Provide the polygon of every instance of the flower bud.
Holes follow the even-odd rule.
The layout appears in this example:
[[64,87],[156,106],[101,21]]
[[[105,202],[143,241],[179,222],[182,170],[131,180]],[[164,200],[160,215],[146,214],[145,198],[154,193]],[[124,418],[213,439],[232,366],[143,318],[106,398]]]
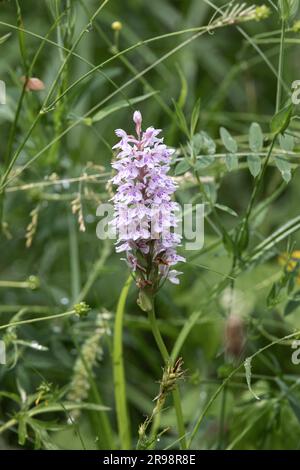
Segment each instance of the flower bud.
[[38,78],[32,77],[28,77],[22,76],[21,79],[22,83],[26,83],[25,89],[27,90],[25,91],[40,91],[45,89],[45,85],[43,81]]
[[111,24],[111,28],[115,31],[119,31],[121,30],[123,25],[122,24],[120,21],[115,21]]
[[140,111],[135,111],[133,115],[133,120],[136,125],[136,132],[139,137],[141,130],[142,117]]

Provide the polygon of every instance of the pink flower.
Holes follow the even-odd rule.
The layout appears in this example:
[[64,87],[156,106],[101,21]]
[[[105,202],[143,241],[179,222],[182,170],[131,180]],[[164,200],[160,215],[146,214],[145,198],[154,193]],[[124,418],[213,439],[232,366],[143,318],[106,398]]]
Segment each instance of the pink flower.
[[113,147],[118,152],[116,161],[111,164],[117,173],[111,180],[118,188],[113,198],[115,213],[112,224],[118,230],[117,252],[126,251],[126,262],[134,273],[139,287],[150,286],[154,293],[167,277],[174,285],[179,283],[178,276],[179,272],[169,268],[179,262],[185,262],[184,258],[176,253],[176,249],[181,241],[181,236],[173,232],[177,224],[175,212],[179,205],[171,200],[177,186],[168,174],[171,157],[174,151],[163,144],[163,139],[157,137],[161,131],[150,126],[142,133],[142,117],[140,111],[135,111],[133,116],[137,137],[127,134],[123,129],[117,129],[116,134],[121,140]]

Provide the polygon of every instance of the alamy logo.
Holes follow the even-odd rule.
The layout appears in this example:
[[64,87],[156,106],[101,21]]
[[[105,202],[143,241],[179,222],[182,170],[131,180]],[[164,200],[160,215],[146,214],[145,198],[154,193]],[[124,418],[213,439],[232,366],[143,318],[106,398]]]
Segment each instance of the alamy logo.
[[165,209],[163,211],[160,206],[152,205],[146,208],[148,217],[136,217],[136,214],[141,214],[143,209],[142,204],[123,205],[119,204],[118,213],[118,217],[122,218],[123,223],[119,227],[114,223],[115,211],[114,205],[109,203],[101,203],[97,209],[96,215],[101,218],[97,225],[96,233],[98,238],[102,240],[108,239],[117,240],[118,238],[125,241],[132,238],[132,234],[139,233],[144,230],[146,234],[146,238],[168,240],[169,241],[173,226],[175,233],[184,239],[185,250],[199,250],[203,248],[204,242],[204,228],[205,204],[198,204],[194,205],[189,203],[183,205],[182,207],[178,205],[174,211]]
[[0,105],[5,105],[6,103],[6,89],[5,82],[1,80],[0,81]]
[[293,91],[292,93],[292,97],[291,99],[293,104],[296,105],[300,104],[300,80],[296,80],[292,83],[292,87]]
[[296,350],[293,352],[291,360],[294,365],[299,365],[300,363],[300,340],[294,340],[292,344],[292,348]]
[[5,343],[4,341],[0,341],[0,366],[2,363],[2,365],[6,364],[6,352]]

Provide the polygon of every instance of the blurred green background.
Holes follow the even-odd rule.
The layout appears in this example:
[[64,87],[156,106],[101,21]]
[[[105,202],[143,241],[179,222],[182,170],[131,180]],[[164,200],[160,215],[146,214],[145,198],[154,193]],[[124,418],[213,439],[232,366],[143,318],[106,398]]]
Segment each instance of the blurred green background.
[[[281,22],[279,13],[269,2],[270,16],[262,21],[249,21],[209,31],[182,47],[183,43],[194,31],[165,37],[135,48],[115,58],[64,93],[81,76],[117,53],[147,39],[209,24],[215,13],[209,2],[194,0],[139,0],[109,1],[93,22],[89,20],[101,3],[93,0],[13,1],[0,1],[0,79],[6,83],[7,103],[0,106],[1,143],[0,152],[2,176],[15,152],[19,153],[5,188],[0,260],[0,320],[2,325],[14,320],[51,315],[70,310],[75,303],[84,300],[93,309],[86,319],[57,319],[0,331],[6,343],[8,364],[0,366],[0,426],[4,425],[30,395],[42,393],[40,400],[55,400],[65,394],[75,400],[102,403],[111,408],[107,412],[83,411],[72,419],[64,412],[46,414],[26,427],[18,417],[18,425],[1,432],[1,447],[80,448],[108,447],[104,429],[111,427],[114,443],[118,446],[113,390],[112,359],[113,320],[119,295],[129,273],[110,241],[99,241],[96,236],[96,206],[112,197],[112,188],[108,183],[116,127],[132,131],[132,111],[137,108],[143,113],[144,125],[162,128],[166,143],[177,148],[180,158],[189,141],[182,129],[174,101],[188,121],[198,99],[201,103],[197,132],[205,131],[215,143],[217,155],[225,152],[218,131],[224,125],[234,136],[242,152],[247,156],[249,125],[258,122],[264,132],[265,146],[269,141],[269,124],[275,110]],[[187,258],[179,286],[165,285],[156,300],[160,328],[170,350],[187,319],[196,311],[199,317],[181,350],[187,377],[180,384],[186,428],[190,431],[205,405],[231,369],[259,348],[300,327],[297,286],[298,260],[288,271],[277,261],[280,254],[298,249],[297,230],[266,250],[256,262],[242,263],[231,294],[229,277],[233,256],[215,227],[213,214],[208,213],[205,223],[205,246],[200,252],[182,252]],[[299,366],[291,363],[291,346],[276,345],[257,357],[253,363],[252,387],[262,400],[256,401],[247,386],[243,367],[225,387],[206,414],[192,448],[277,449],[299,448],[300,426]],[[132,286],[127,303],[124,330],[124,356],[133,447],[136,443],[138,426],[152,410],[162,372],[162,361],[154,343],[146,316],[136,305],[137,290]],[[299,214],[299,190],[298,177],[299,123],[294,119],[289,129],[295,140],[295,154],[291,160],[293,179],[286,185],[272,159],[267,169],[258,203],[267,202],[267,206],[252,221],[248,258],[260,243]],[[217,209],[227,234],[234,230],[244,213],[252,191],[254,180],[243,157],[231,172],[221,157],[199,171],[215,203],[230,209]],[[299,32],[293,26],[297,20],[295,16],[288,21],[284,47],[283,104],[288,97],[292,82],[299,78]],[[231,339],[224,336],[230,311],[241,320],[238,334],[242,335],[242,351],[233,358],[223,353]],[[161,417],[161,429],[171,426],[157,444],[157,448],[178,447],[174,411],[169,401]],[[48,104],[62,96],[38,121],[27,139],[27,134],[71,48],[82,31],[82,37],[59,77]],[[199,191],[196,184],[181,177],[177,198],[179,202],[192,202]],[[46,89],[40,91],[22,91],[22,77],[26,76],[36,53],[36,60],[29,76],[41,79]],[[94,378],[88,377],[80,358],[85,353]],[[111,26],[114,21],[121,21],[122,27],[118,33]],[[292,312],[284,316],[289,300],[294,300]],[[283,276],[289,277],[290,288],[282,282]],[[216,7],[224,7],[225,1],[214,1]],[[267,200],[279,188],[278,197]],[[99,105],[87,118],[84,114]]]

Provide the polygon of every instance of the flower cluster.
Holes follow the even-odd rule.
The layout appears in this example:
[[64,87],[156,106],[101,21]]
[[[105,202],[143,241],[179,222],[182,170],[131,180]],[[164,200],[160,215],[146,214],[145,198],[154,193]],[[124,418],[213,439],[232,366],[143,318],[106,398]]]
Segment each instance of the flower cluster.
[[179,281],[177,277],[180,273],[172,268],[176,263],[185,259],[176,253],[176,247],[180,244],[181,236],[175,233],[177,203],[172,200],[172,196],[176,189],[176,184],[168,174],[171,157],[174,151],[163,144],[163,139],[158,137],[161,130],[149,127],[143,132],[141,128],[142,118],[140,111],[135,111],[133,117],[137,136],[129,135],[122,129],[116,129],[116,134],[121,140],[112,148],[118,151],[117,157],[112,166],[117,171],[112,181],[118,188],[113,198],[115,213],[112,223],[118,234],[116,252],[126,252],[126,261],[135,276],[137,286],[141,289],[147,289],[153,294],[157,291],[166,278],[177,285]]

